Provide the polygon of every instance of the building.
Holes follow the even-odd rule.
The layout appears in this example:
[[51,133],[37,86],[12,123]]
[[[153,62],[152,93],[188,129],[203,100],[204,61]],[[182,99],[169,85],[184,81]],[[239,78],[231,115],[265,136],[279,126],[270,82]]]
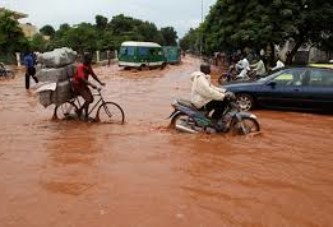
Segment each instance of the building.
[[23,32],[27,38],[31,38],[36,34],[38,33],[38,28],[35,26],[29,23],[20,23],[19,20],[28,17],[28,15],[23,13],[18,12],[3,8],[4,7],[0,7],[0,14],[2,14],[6,12],[8,12],[12,13],[13,16],[12,17],[13,19],[18,21],[21,28]]

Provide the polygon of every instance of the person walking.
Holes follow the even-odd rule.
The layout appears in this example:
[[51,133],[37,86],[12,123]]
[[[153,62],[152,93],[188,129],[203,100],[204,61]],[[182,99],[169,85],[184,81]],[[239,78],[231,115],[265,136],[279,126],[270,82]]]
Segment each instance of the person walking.
[[37,77],[35,76],[36,72],[35,63],[36,62],[34,58],[34,56],[32,52],[27,52],[24,57],[24,60],[23,60],[25,67],[26,71],[25,72],[25,85],[26,89],[29,89],[30,87],[30,75],[33,78],[36,83],[38,83],[39,82]]

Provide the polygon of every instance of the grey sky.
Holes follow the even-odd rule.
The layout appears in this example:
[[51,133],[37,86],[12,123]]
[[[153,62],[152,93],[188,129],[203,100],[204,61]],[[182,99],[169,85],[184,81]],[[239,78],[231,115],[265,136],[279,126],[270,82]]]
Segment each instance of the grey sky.
[[216,2],[215,0],[141,0],[80,0],[82,1],[65,0],[0,0],[0,7],[4,7],[28,14],[30,18],[22,20],[22,22],[29,22],[40,28],[44,25],[49,24],[58,29],[59,25],[63,23],[76,24],[83,22],[94,22],[95,15],[100,14],[110,19],[115,15],[122,14],[136,18],[153,22],[159,27],[172,26],[176,29],[180,38],[192,27],[197,27],[201,20],[201,1],[203,2],[205,16],[209,11],[210,6]]

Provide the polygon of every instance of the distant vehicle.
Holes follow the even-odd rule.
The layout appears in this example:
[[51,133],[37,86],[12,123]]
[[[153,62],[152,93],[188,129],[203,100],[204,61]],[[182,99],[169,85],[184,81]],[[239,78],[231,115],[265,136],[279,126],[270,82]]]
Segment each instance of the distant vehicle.
[[333,112],[333,69],[326,68],[316,66],[318,67],[295,67],[283,69],[257,81],[244,83],[228,84],[222,87],[236,94],[238,104],[242,110],[249,110],[255,107],[280,108],[285,109],[323,111]]
[[122,42],[119,53],[119,63],[118,63],[120,67],[129,68],[136,68],[140,70],[145,69],[149,69],[157,67],[161,67],[163,69],[166,65],[166,59],[162,48],[159,44],[151,42],[141,42],[130,41],[126,42]]
[[181,61],[181,49],[179,47],[175,46],[163,46],[163,48],[167,63],[170,64],[179,64]]

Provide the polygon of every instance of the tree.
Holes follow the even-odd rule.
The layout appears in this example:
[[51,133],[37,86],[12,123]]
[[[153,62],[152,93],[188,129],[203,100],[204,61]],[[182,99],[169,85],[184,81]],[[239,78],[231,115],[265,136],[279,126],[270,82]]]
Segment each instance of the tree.
[[189,50],[193,53],[198,53],[199,55],[200,45],[200,37],[199,28],[195,29],[191,28],[188,33],[186,33],[184,37],[180,40],[180,45],[181,49],[185,50]]
[[47,36],[54,37],[55,33],[55,29],[50,25],[46,25],[44,26],[39,30],[42,35]]
[[[131,40],[136,41],[148,41],[163,44],[165,41],[164,37],[161,31],[157,28],[155,24],[150,22],[137,19],[120,14],[113,17],[108,24],[108,19],[100,15],[96,15],[95,20],[95,24],[83,23],[76,25],[72,27],[67,24],[62,24],[56,32],[50,43],[48,43],[47,48],[50,49],[66,46],[71,48],[79,52],[101,50],[111,50],[118,49],[122,42]],[[168,27],[163,29],[168,37],[170,43],[174,42],[177,36],[172,27]]]
[[47,48],[47,44],[48,42],[44,39],[43,35],[39,34],[35,34],[31,40],[30,42],[30,46],[33,51],[44,52]]
[[25,51],[28,47],[28,42],[24,35],[22,30],[19,26],[18,22],[16,20],[12,19],[12,13],[8,12],[3,12],[5,13],[0,14],[0,52],[7,54],[12,54],[13,52],[20,51]]
[[257,0],[247,0],[243,1],[231,0],[218,0],[215,5],[211,8],[210,12],[202,26],[204,37],[204,47],[206,52],[211,53],[222,49],[227,50],[246,47],[259,48],[263,46],[277,44],[291,38],[295,40],[295,45],[288,57],[288,62],[291,63],[291,60],[301,45],[307,43],[320,44],[324,39],[324,34],[331,34],[333,28],[331,19],[333,16],[333,7],[331,1],[317,0],[273,0],[269,1]]
[[114,16],[110,22],[108,26],[111,30],[115,36],[117,36],[119,40],[126,41],[130,40],[137,41],[148,41],[157,43],[162,44],[164,40],[163,36],[154,23],[151,23],[147,21],[144,21],[130,17],[125,16],[121,13],[120,15]]
[[67,45],[65,46],[69,46],[81,53],[85,52],[86,51],[93,51],[97,49],[96,40],[98,40],[98,35],[95,30],[95,28],[92,24],[86,23],[82,23],[69,30],[68,30],[63,40]]
[[168,46],[173,46],[177,45],[177,37],[178,39],[177,33],[174,29],[173,27],[163,27],[165,28],[161,28],[161,32],[164,39],[164,41],[163,45]]
[[108,18],[105,17],[101,15],[96,15],[95,17],[95,21],[97,29],[102,30],[106,29],[108,24]]

